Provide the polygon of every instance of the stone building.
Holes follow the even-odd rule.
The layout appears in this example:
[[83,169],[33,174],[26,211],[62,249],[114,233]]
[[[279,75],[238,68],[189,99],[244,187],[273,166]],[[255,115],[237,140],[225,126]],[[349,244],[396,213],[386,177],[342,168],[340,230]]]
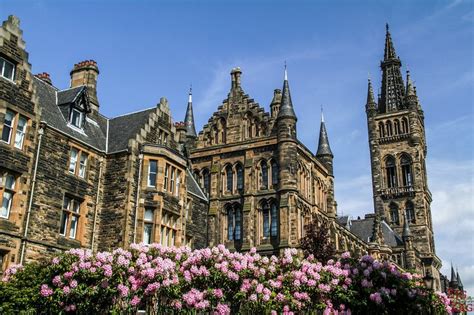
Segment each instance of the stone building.
[[377,102],[369,80],[366,109],[368,122],[375,212],[358,219],[339,216],[334,191],[333,156],[324,120],[321,116],[318,148],[314,153],[297,138],[297,104],[293,105],[286,68],[282,89],[275,89],[267,111],[244,92],[240,67],[231,71],[230,92],[198,134],[194,121],[191,90],[184,122],[173,122],[167,100],[163,97],[155,107],[112,118],[102,116],[97,95],[98,64],[91,60],[73,65],[70,88],[62,90],[55,87],[47,72],[33,77],[17,17],[10,16],[0,29],[0,176],[0,262],[5,269],[9,264],[41,259],[59,251],[74,247],[107,250],[139,242],[200,247],[222,243],[234,250],[244,251],[254,247],[263,255],[278,254],[287,247],[298,247],[310,220],[328,224],[332,241],[339,253],[350,251],[357,255],[368,253],[380,259],[392,260],[402,268],[431,274],[437,279],[436,286],[441,287],[439,271],[441,263],[435,252],[430,206],[431,198],[426,179],[426,144],[422,109],[409,74],[405,86],[400,72],[401,62],[396,53],[387,27],[384,58],[382,62],[382,90]]

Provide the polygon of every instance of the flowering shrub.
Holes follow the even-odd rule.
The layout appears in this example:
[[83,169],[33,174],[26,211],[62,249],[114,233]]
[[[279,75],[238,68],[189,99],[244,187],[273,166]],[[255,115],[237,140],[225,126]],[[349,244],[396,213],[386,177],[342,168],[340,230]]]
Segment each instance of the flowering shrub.
[[[54,259],[41,269],[44,274],[43,281],[37,281],[35,305],[36,311],[54,313],[60,312],[93,313],[116,312],[129,312],[147,308],[153,313],[180,313],[201,312],[215,314],[247,313],[252,314],[293,314],[318,310],[327,314],[348,314],[419,313],[431,304],[440,311],[449,312],[449,301],[446,297],[431,293],[422,287],[418,276],[408,273],[400,273],[394,265],[373,260],[369,255],[358,260],[350,258],[347,252],[338,261],[330,260],[324,265],[313,258],[300,259],[295,249],[287,249],[282,257],[262,257],[254,249],[246,253],[229,252],[223,245],[192,251],[188,248],[163,247],[157,244],[147,245],[132,244],[130,251],[119,249],[112,252],[102,252],[94,254],[90,250],[73,249]],[[0,289],[16,283],[23,271],[17,267],[8,272]]]

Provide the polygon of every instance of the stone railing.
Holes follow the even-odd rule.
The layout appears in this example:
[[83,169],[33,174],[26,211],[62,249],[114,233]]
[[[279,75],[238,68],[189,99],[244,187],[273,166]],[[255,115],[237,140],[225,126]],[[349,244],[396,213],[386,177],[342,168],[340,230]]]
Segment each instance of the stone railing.
[[414,187],[412,186],[406,186],[402,187],[398,187],[386,188],[380,190],[382,197],[389,198],[401,196],[412,195],[414,195],[415,191]]

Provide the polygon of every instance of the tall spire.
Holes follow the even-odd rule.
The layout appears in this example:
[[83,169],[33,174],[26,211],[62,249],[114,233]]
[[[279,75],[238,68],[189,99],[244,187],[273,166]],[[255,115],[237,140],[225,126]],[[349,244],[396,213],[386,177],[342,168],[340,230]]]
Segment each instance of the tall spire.
[[368,87],[367,98],[367,102],[366,104],[367,108],[375,108],[376,106],[376,104],[373,89],[372,84],[370,78],[368,80]]
[[328,156],[333,157],[333,154],[330,147],[327,133],[324,120],[323,110],[321,107],[321,120],[319,138],[318,147],[316,155],[317,157]]
[[454,270],[454,268],[451,262],[451,283],[455,283],[458,284],[457,281],[457,276]]
[[391,59],[397,59],[397,56],[395,51],[394,46],[392,41],[388,23],[386,23],[386,35],[385,44],[384,57],[384,61]]
[[409,96],[416,96],[416,91],[414,87],[413,83],[410,76],[410,71],[408,70],[406,71],[407,75],[406,91],[406,95]]
[[401,65],[401,61],[396,55],[390,32],[387,23],[386,28],[386,34],[384,55],[384,59],[381,63],[381,68],[383,73],[382,78],[381,94],[379,102],[379,109],[380,113],[393,112],[403,108],[403,102],[405,94],[405,89],[400,69]]
[[192,104],[192,85],[189,90],[188,103],[185,117],[186,135],[189,136],[195,137],[197,136],[194,122],[194,118]]
[[456,273],[458,285],[460,288],[463,288],[463,284],[459,275],[458,268],[456,268]]
[[297,119],[293,108],[288,80],[287,69],[286,64],[285,62],[284,78],[284,82],[283,87],[281,104],[280,109],[278,114],[278,118],[288,117],[292,118]]

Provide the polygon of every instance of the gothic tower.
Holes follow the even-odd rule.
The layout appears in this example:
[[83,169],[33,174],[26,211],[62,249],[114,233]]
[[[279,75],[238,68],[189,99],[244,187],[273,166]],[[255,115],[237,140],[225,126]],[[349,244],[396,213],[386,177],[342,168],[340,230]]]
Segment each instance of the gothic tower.
[[[423,269],[418,272],[429,272],[439,280],[440,261],[435,252],[432,222],[430,206],[432,199],[427,183],[425,159],[427,152],[424,124],[424,115],[408,70],[406,87],[401,74],[401,61],[396,54],[389,29],[387,24],[384,57],[381,62],[382,78],[381,92],[376,103],[371,83],[369,79],[366,108],[368,127],[373,189],[374,205],[376,214],[388,222],[393,229],[401,236],[404,231],[404,222],[402,218],[406,216],[406,220],[413,239],[413,245],[422,256]],[[419,270],[422,266],[416,266]]]

